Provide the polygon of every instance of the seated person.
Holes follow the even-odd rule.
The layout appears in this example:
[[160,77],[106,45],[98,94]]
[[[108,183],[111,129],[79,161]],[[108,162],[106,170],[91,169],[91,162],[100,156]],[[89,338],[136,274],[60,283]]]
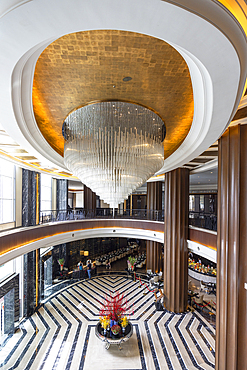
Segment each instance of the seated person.
[[107,260],[106,265],[106,269],[109,270],[111,269],[111,264],[109,260]]

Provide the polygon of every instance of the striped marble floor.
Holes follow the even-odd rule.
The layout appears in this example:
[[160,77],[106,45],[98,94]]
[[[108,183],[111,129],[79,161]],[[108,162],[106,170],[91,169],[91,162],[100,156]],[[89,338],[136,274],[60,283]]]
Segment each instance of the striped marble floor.
[[[20,369],[43,370],[75,370],[79,369],[88,370],[135,370],[196,369],[214,369],[215,357],[215,330],[197,313],[174,314],[167,311],[155,312],[153,293],[143,294],[143,288],[139,288],[139,284],[120,276],[113,276],[107,275],[76,283],[49,298],[39,310],[39,311],[22,323],[20,329],[13,335],[8,337],[1,347],[0,354],[0,370]],[[101,300],[108,291],[115,291],[124,292],[130,302],[134,303],[134,314],[131,320],[134,330],[133,335],[130,340],[122,345],[123,349],[119,351],[118,347],[113,345],[107,351],[103,344],[95,335],[95,326],[99,318],[98,314]]]

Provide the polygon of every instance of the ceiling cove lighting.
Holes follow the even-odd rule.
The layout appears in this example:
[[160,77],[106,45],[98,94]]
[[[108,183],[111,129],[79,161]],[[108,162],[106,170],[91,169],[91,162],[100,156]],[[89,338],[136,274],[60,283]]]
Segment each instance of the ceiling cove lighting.
[[143,184],[155,173],[162,168],[164,157],[164,148],[162,143],[165,137],[166,131],[163,120],[152,111],[140,105],[119,101],[110,101],[91,104],[75,110],[68,115],[63,125],[63,135],[65,140],[64,151],[64,162],[68,169],[93,191],[112,208],[116,208],[122,202],[137,188]]

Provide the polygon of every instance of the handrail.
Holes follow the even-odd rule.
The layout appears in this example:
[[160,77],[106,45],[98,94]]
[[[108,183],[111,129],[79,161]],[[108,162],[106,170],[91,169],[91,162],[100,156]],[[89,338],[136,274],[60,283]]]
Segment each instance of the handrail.
[[204,229],[206,229],[210,230],[217,231],[217,214],[213,213],[207,213],[203,211],[198,212],[196,211],[190,211],[189,214],[189,225]]
[[81,208],[77,209],[53,210],[46,210],[40,212],[40,224],[43,224],[53,222],[74,220],[78,220],[98,218],[105,218],[112,219],[116,218],[125,219],[135,219],[157,221],[164,221],[164,211],[160,210],[133,209],[121,210],[116,210],[114,211],[110,208],[104,208],[88,209]]

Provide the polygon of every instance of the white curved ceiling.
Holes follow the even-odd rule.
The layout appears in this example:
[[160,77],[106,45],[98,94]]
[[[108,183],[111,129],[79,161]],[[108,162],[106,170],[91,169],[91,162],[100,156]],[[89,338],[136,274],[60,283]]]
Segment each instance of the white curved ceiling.
[[50,162],[64,169],[63,159],[50,147],[41,134],[36,125],[32,108],[32,89],[33,75],[36,61],[43,49],[53,41],[63,35],[74,32],[99,29],[117,29],[142,33],[159,38],[169,43],[178,50],[187,62],[191,75],[195,105],[193,122],[190,132],[180,147],[166,160],[160,173],[166,172],[186,163],[205,150],[219,137],[228,125],[239,103],[246,76],[247,57],[246,38],[239,25],[228,11],[215,2],[203,1],[203,17],[200,16],[200,9],[190,11],[162,0],[92,0],[85,2],[78,0],[36,0],[31,1],[11,1],[12,7],[3,14],[0,20],[1,38],[0,74],[1,86],[0,92],[1,110],[1,124],[14,140],[27,149],[29,153],[41,160]]

